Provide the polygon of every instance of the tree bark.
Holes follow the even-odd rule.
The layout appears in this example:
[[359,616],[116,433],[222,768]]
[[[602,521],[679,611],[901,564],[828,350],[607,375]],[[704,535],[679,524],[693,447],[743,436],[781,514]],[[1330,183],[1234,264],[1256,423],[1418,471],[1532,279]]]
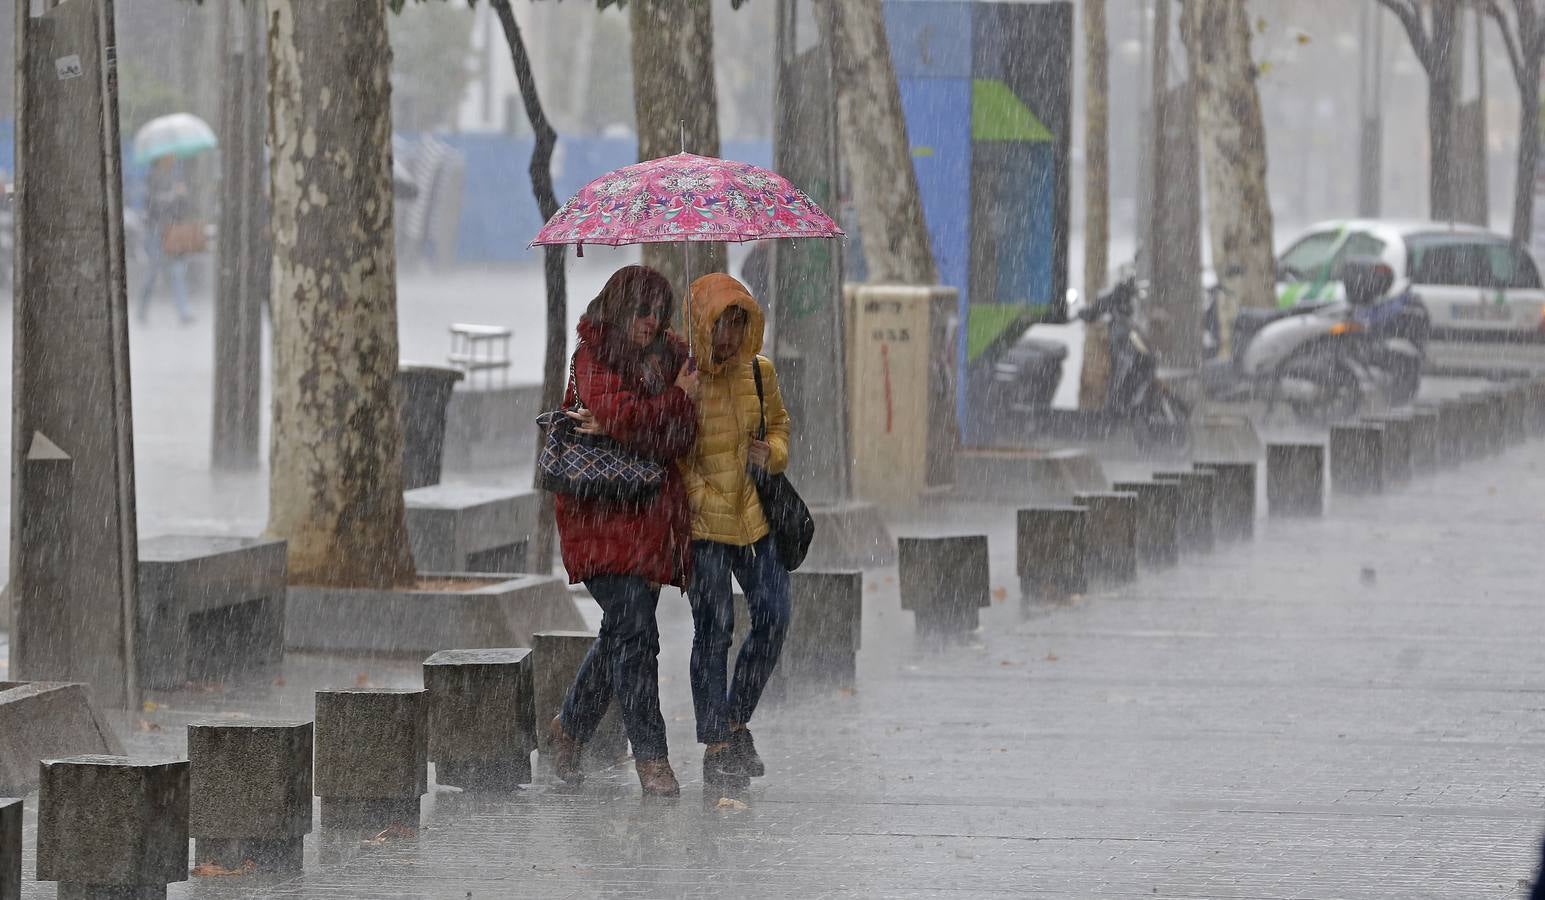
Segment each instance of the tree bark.
[[[652,159],[683,152],[716,157],[720,155],[717,94],[713,62],[712,10],[710,0],[630,0],[631,52],[639,161]],[[727,271],[727,252],[723,243],[694,243],[690,249],[690,273],[684,262],[686,252],[681,244],[643,244],[643,264],[664,273],[681,297],[691,280],[705,273]]]
[[1273,218],[1267,186],[1266,146],[1261,106],[1256,85],[1257,69],[1251,54],[1249,10],[1234,0],[1185,0],[1181,30],[1198,99],[1197,105],[1205,176],[1205,195],[1213,264],[1222,289],[1219,301],[1220,353],[1228,353],[1232,323],[1238,307],[1271,308],[1275,302],[1275,263],[1273,241]]
[[911,155],[896,77],[890,55],[880,0],[843,0],[833,3],[835,23],[834,63],[841,145],[857,206],[859,224],[870,281],[912,284],[935,284],[937,275]]
[[[1085,55],[1085,165],[1084,290],[1090,301],[1104,288],[1109,266],[1108,56],[1105,0],[1084,0]],[[1103,406],[1109,374],[1109,354],[1108,331],[1102,324],[1090,323],[1085,326],[1079,396],[1079,408],[1096,409]]]
[[[526,113],[536,139],[528,170],[533,192],[544,221],[555,215],[559,206],[552,179],[551,160],[558,136],[546,116],[536,85],[528,53],[518,23],[508,0],[490,0],[499,19],[511,56]],[[566,385],[566,291],[565,246],[545,246],[544,251],[544,275],[546,290],[546,334],[543,376],[542,409],[555,409],[561,404]],[[551,572],[555,529],[553,495],[541,490],[537,527],[527,561],[533,572]],[[539,434],[537,451],[540,455],[543,436]]]
[[390,92],[385,0],[269,0],[269,133],[274,252],[272,298],[274,360],[269,534],[287,539],[291,582],[356,587],[389,587],[412,583],[414,568],[405,525],[399,395],[395,382],[399,356],[394,254]]
[[1458,17],[1457,0],[1434,0],[1432,5],[1429,52],[1423,62],[1428,78],[1428,96],[1427,101],[1430,156],[1429,184],[1431,217],[1435,220],[1444,221],[1454,217],[1453,176],[1454,162],[1453,153],[1457,83],[1453,54]]

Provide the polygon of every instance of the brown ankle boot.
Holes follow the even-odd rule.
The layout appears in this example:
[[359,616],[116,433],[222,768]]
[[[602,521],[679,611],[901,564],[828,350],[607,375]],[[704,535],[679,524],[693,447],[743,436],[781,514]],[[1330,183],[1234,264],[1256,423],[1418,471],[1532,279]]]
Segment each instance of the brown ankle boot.
[[571,785],[578,785],[583,779],[583,772],[581,768],[582,744],[565,732],[560,717],[555,716],[548,725],[554,757],[554,773],[563,781]]
[[666,757],[652,760],[636,760],[635,765],[644,794],[665,797],[677,797],[680,793],[680,786]]

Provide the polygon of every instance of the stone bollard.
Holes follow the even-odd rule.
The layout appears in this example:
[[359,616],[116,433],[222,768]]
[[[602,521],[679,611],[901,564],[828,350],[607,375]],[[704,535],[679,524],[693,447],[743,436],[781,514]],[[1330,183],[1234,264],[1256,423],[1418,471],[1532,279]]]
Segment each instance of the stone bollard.
[[1463,421],[1462,450],[1460,454],[1467,461],[1478,460],[1491,452],[1491,438],[1488,433],[1491,429],[1491,405],[1482,394],[1460,394],[1460,400],[1463,404]]
[[166,897],[166,884],[188,880],[188,824],[190,789],[189,762],[132,760],[123,756],[85,755],[42,761],[38,803],[37,880],[58,882],[59,900],[161,900]]
[[990,580],[988,558],[988,538],[984,535],[898,538],[898,576],[902,609],[914,612],[918,637],[958,637],[979,627],[979,610],[990,604]]
[[1409,420],[1411,424],[1411,470],[1413,475],[1428,473],[1438,466],[1438,457],[1441,413],[1437,408],[1420,407],[1410,411]]
[[1545,435],[1545,379],[1537,378],[1529,381],[1527,387],[1528,429],[1531,436]]
[[1085,525],[1085,571],[1089,581],[1106,584],[1121,584],[1135,580],[1137,576],[1137,556],[1136,543],[1139,497],[1133,493],[1105,492],[1090,492],[1074,494],[1073,504],[1088,509]]
[[1267,444],[1267,493],[1268,515],[1272,517],[1321,516],[1324,511],[1325,471],[1325,446],[1318,444]]
[[1086,527],[1089,511],[1083,506],[1065,505],[1018,509],[1017,516],[1016,571],[1019,579],[1022,606],[1034,601],[1064,602],[1086,592]]
[[523,648],[444,650],[431,655],[424,663],[424,684],[429,706],[428,759],[435,764],[436,782],[470,791],[511,792],[532,781],[531,754],[535,749],[535,731],[531,650]]
[[195,843],[195,863],[237,870],[249,861],[259,872],[293,872],[302,870],[304,836],[312,830],[313,762],[313,723],[294,721],[235,721],[223,719],[191,723],[188,727],[188,749],[190,772],[189,832]]
[[21,900],[21,870],[23,800],[18,798],[0,798],[0,900]]
[[1465,460],[1468,445],[1465,433],[1469,422],[1468,403],[1457,399],[1445,399],[1435,405],[1437,416],[1437,429],[1435,451],[1435,465],[1441,468],[1454,468]]
[[861,571],[797,571],[790,574],[791,619],[778,669],[792,686],[817,689],[853,689],[856,685],[856,658],[861,645],[863,576]]
[[1331,484],[1335,493],[1348,495],[1375,494],[1383,491],[1386,483],[1386,432],[1382,426],[1375,424],[1356,425],[1332,425],[1329,431],[1329,449]]
[[1137,554],[1139,562],[1145,566],[1163,568],[1175,565],[1179,562],[1178,527],[1182,488],[1176,483],[1146,481],[1142,482],[1118,482],[1112,485],[1113,490],[1138,494]]
[[1363,417],[1363,424],[1378,425],[1384,431],[1383,477],[1385,487],[1389,488],[1407,483],[1412,479],[1413,467],[1415,425],[1411,415],[1400,413],[1386,413]]
[[1510,383],[1504,394],[1505,417],[1504,422],[1504,438],[1507,445],[1512,446],[1523,443],[1528,436],[1528,426],[1529,404],[1526,384]]
[[427,750],[428,696],[424,690],[383,688],[317,691],[315,695],[315,792],[321,799],[322,825],[326,828],[358,828],[376,830],[394,827],[417,829],[421,796],[427,791]]
[[1211,552],[1215,547],[1216,474],[1209,471],[1196,470],[1187,472],[1164,472],[1155,474],[1155,480],[1173,482],[1181,486],[1180,510],[1177,525],[1177,535],[1182,552]]
[[1483,455],[1489,456],[1500,454],[1506,447],[1505,435],[1506,397],[1499,391],[1486,391],[1480,395],[1485,405],[1486,415],[1485,422]]
[[1213,472],[1216,476],[1214,483],[1214,531],[1216,536],[1225,540],[1249,539],[1253,537],[1256,514],[1256,497],[1257,487],[1256,464],[1252,462],[1201,462],[1193,464],[1196,470]]
[[[550,769],[553,759],[552,755],[550,723],[559,714],[570,686],[596,638],[594,633],[579,631],[545,631],[532,635],[533,716],[539,760]],[[587,771],[597,771],[609,768],[628,758],[629,750],[619,704],[613,698],[594,733],[584,746],[581,766]]]

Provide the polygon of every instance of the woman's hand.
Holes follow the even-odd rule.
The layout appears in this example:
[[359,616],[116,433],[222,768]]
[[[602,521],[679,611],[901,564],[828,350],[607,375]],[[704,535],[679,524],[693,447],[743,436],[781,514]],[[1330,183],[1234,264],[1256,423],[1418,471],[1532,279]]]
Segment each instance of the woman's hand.
[[762,468],[766,467],[770,458],[771,447],[769,442],[752,438],[749,445],[748,459],[751,464]]
[[594,413],[587,408],[582,407],[577,410],[564,410],[566,416],[578,423],[578,427],[575,429],[577,433],[589,435],[604,435],[605,431],[600,425]]
[[690,361],[682,366],[675,381],[675,386],[683,390],[690,400],[696,402],[700,393],[699,374],[694,366]]

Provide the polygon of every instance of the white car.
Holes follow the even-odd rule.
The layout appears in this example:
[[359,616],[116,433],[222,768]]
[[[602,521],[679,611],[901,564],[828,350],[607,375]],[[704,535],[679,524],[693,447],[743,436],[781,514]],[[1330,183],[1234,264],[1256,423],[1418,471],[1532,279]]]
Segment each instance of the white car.
[[1414,221],[1346,220],[1314,225],[1281,254],[1278,264],[1278,298],[1280,306],[1341,298],[1340,261],[1352,256],[1377,257],[1390,264],[1396,274],[1395,292],[1410,287],[1428,310],[1434,336],[1489,335],[1499,337],[1545,337],[1545,293],[1537,267],[1526,249],[1515,249],[1507,237],[1475,226]]

